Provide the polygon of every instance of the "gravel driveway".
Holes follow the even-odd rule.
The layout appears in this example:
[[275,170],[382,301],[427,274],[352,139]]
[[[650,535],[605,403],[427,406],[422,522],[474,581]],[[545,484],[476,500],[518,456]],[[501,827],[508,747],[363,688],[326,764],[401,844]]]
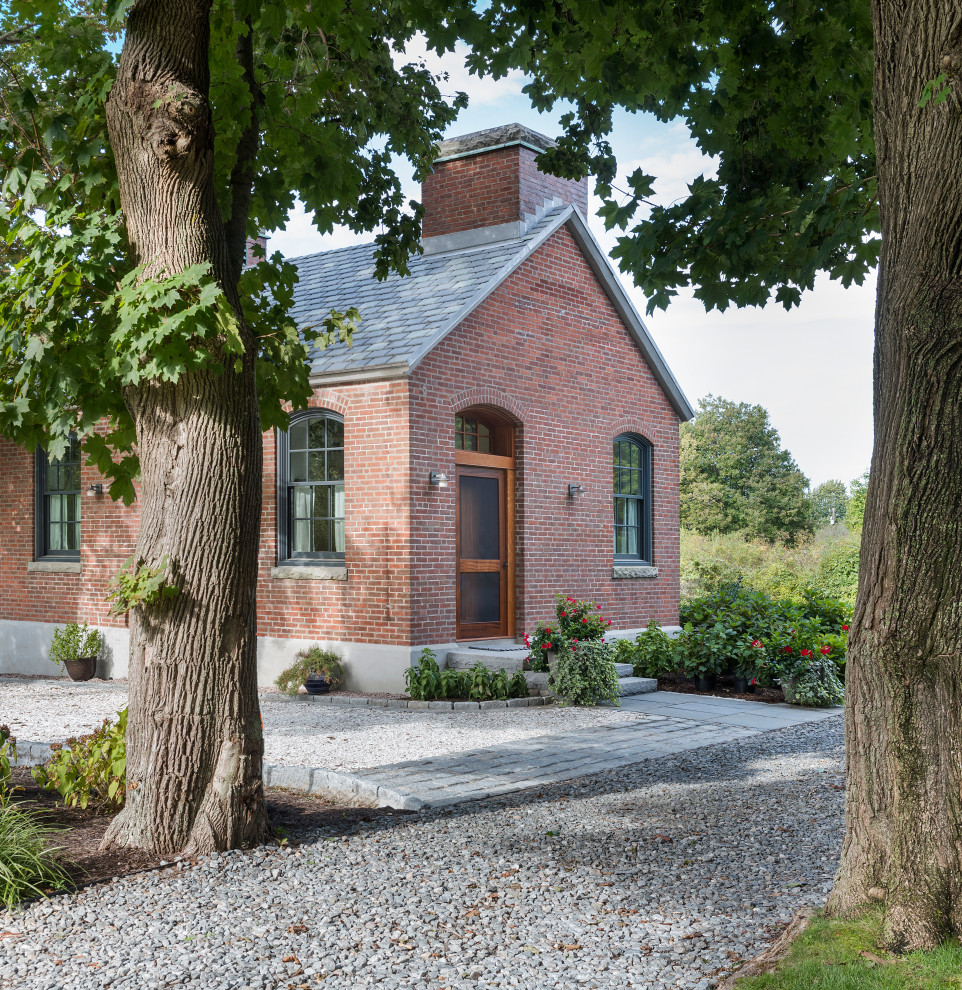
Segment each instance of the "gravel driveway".
[[242,988],[497,987],[706,988],[738,959],[754,955],[801,904],[821,903],[830,885],[841,841],[843,802],[842,720],[835,716],[821,722],[762,734],[531,792],[376,822],[352,835],[326,837],[292,850],[272,849],[222,855],[32,905],[19,916],[0,914],[0,987],[4,990],[171,987]]
[[[388,765],[406,760],[425,759],[528,739],[556,732],[645,719],[645,715],[611,708],[545,708],[499,709],[475,712],[411,711],[400,709],[366,709],[281,702],[276,694],[262,693],[260,699],[265,731],[265,763],[348,771]],[[38,680],[17,682],[0,678],[0,724],[7,724],[19,739],[40,742],[55,742],[93,730],[126,704],[126,691],[114,684],[75,685],[68,681]]]

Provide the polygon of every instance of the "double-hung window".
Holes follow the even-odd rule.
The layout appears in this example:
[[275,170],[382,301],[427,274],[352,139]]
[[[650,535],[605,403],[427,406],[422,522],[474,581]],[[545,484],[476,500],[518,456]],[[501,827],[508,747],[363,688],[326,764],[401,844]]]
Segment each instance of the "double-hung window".
[[36,557],[40,559],[74,561],[80,558],[81,518],[81,457],[79,439],[71,433],[65,453],[59,458],[50,458],[45,451],[38,448],[36,458]]
[[279,556],[281,561],[291,564],[343,561],[345,548],[344,439],[344,421],[338,414],[323,409],[292,415],[289,431],[278,436]]
[[613,446],[614,557],[615,561],[648,564],[652,562],[651,515],[651,445],[633,434],[623,434],[615,438]]

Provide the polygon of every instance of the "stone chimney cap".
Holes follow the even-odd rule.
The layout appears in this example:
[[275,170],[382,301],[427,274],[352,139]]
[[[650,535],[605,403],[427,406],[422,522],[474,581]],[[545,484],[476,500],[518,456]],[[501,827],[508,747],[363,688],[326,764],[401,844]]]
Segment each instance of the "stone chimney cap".
[[442,141],[438,146],[439,156],[435,161],[440,162],[512,145],[521,145],[540,153],[557,145],[554,140],[527,127],[518,123],[512,123],[474,132]]

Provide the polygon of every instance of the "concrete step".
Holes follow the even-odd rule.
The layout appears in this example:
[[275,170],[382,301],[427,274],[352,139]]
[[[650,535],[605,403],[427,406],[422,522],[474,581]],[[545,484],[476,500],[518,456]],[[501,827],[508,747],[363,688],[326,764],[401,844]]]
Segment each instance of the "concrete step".
[[633,676],[633,665],[626,663],[615,663],[615,667],[619,678]]
[[619,694],[622,696],[634,695],[653,692],[657,690],[657,680],[653,678],[627,677],[623,677],[619,679]]
[[454,669],[469,669],[479,661],[492,672],[502,668],[510,674],[522,669],[523,661],[528,655],[528,651],[523,648],[521,650],[502,653],[491,651],[470,650],[470,649],[448,651],[446,658],[446,667]]

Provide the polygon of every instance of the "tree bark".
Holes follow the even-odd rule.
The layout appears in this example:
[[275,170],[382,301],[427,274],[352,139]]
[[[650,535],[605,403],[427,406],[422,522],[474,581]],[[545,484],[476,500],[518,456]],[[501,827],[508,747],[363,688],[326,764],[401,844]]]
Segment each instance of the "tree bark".
[[[876,319],[875,386],[875,445],[865,515],[857,605],[851,633],[846,685],[847,785],[846,828],[841,864],[829,905],[838,914],[870,900],[885,901],[885,940],[897,951],[931,947],[950,934],[962,934],[962,516],[962,164],[962,81],[962,0],[873,0],[875,35],[875,119],[882,231]],[[952,92],[945,104],[918,107],[924,85],[946,71]]]
[[176,273],[205,260],[235,309],[245,347],[241,371],[189,373],[174,384],[154,380],[128,389],[125,398],[136,424],[141,466],[141,525],[135,560],[157,566],[166,556],[168,573],[181,594],[158,605],[137,606],[131,613],[126,805],[103,841],[166,853],[192,853],[251,846],[270,835],[262,786],[263,741],[256,687],[256,573],[261,501],[262,449],[255,381],[255,346],[238,304],[235,269],[215,196],[208,60],[210,0],[139,0],[131,10],[117,78],[107,104],[107,118],[131,249],[148,276]]

